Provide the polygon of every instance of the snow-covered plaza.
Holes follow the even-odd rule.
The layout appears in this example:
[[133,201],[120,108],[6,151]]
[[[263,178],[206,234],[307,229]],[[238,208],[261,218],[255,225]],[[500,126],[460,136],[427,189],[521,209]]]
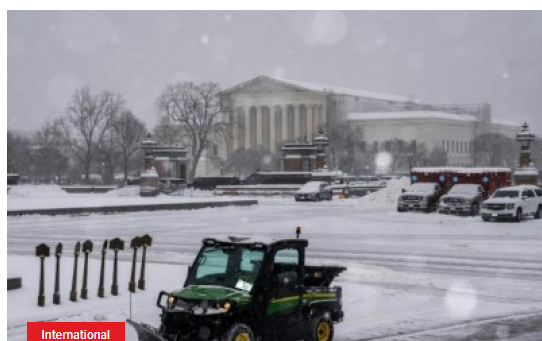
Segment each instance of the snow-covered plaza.
[[[24,216],[7,218],[7,275],[22,277],[23,288],[7,291],[7,339],[11,341],[26,340],[26,321],[124,321],[128,318],[158,326],[160,310],[155,306],[159,290],[168,291],[182,286],[188,266],[199,248],[203,238],[214,235],[263,235],[275,238],[295,238],[295,227],[302,227],[301,237],[309,240],[307,263],[344,265],[349,269],[333,282],[343,287],[345,320],[335,326],[335,341],[379,340],[424,341],[497,340],[542,341],[542,222],[530,218],[520,222],[483,222],[480,217],[463,217],[418,213],[397,213],[396,198],[406,179],[400,179],[382,190],[364,197],[324,202],[295,202],[292,197],[258,198],[258,205],[194,210],[140,212],[123,214],[66,216]],[[209,193],[180,197],[138,198],[125,193],[89,194],[67,194],[55,188],[21,186],[11,190],[7,197],[7,209],[104,205],[142,201],[209,200]],[[89,299],[72,302],[68,300],[72,282],[73,252],[76,241],[91,240],[95,245],[89,261]],[[53,249],[60,241],[64,248],[61,264],[61,305],[52,304],[55,257],[46,258],[45,307],[38,307],[39,260],[35,255],[35,247],[43,242]],[[128,288],[133,251],[128,247],[131,238],[145,234],[153,236],[152,246],[147,249],[146,288],[130,295]],[[119,254],[119,296],[110,295],[113,252],[107,252],[105,285],[106,298],[96,297],[102,242],[116,237],[124,239],[126,247]],[[136,332],[126,325],[126,340],[137,340]],[[77,290],[81,291],[82,261],[80,256]]]

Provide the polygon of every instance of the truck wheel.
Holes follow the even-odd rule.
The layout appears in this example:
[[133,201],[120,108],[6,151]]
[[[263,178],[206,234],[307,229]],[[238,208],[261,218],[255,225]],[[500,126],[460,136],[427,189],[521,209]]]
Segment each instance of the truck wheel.
[[535,213],[534,218],[537,219],[541,219],[542,217],[542,205],[539,205],[537,211]]
[[333,325],[332,321],[327,318],[323,316],[318,316],[320,317],[313,318],[311,324],[310,329],[306,338],[305,337],[305,341],[331,341],[333,337]]
[[221,339],[221,341],[255,341],[254,335],[250,327],[244,324],[233,324],[226,332]]
[[522,209],[520,208],[518,208],[516,212],[516,214],[514,218],[515,221],[517,222],[521,222],[522,214]]
[[479,205],[477,204],[473,204],[471,208],[471,216],[475,216],[479,214]]

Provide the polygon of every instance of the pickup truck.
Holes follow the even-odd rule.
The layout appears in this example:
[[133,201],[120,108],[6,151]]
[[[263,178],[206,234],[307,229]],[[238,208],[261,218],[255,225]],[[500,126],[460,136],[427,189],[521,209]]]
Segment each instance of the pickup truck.
[[417,182],[412,184],[409,188],[403,190],[397,201],[397,212],[414,211],[433,212],[437,210],[438,201],[442,193],[442,189],[438,183],[427,182]]
[[294,239],[272,240],[268,238],[244,237],[216,237],[203,239],[203,244],[189,271],[183,287],[169,292],[159,292],[157,304],[161,311],[161,324],[159,328],[127,320],[136,330],[140,341],[178,341],[182,340],[201,341],[291,341],[295,340],[316,341],[332,341],[335,323],[343,321],[342,300],[342,287],[330,286],[333,279],[347,268],[340,266],[310,266],[305,263],[305,250],[309,242],[304,239]]
[[503,187],[494,192],[491,198],[482,202],[480,214],[484,222],[493,219],[499,220],[502,219],[514,220],[519,223],[524,217],[529,215],[537,219],[541,219],[542,215],[542,189],[534,185],[519,185],[517,186]]
[[451,188],[449,192],[440,198],[438,212],[442,214],[467,215],[475,216],[479,214],[480,206],[482,201],[488,198],[487,194],[484,189],[483,186],[475,184],[456,184]]

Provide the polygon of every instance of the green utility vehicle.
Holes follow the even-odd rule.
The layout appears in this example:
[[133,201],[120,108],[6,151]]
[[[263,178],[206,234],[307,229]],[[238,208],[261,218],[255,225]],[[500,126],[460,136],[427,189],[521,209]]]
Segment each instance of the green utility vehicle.
[[188,273],[184,288],[169,292],[161,291],[156,304],[162,309],[160,328],[156,328],[130,320],[126,321],[137,330],[140,341],[289,341],[295,340],[316,341],[332,341],[334,325],[343,319],[341,286],[330,286],[333,279],[347,268],[340,266],[310,266],[305,264],[305,250],[309,242],[304,239],[273,240],[264,238],[217,237],[204,239],[202,247]]

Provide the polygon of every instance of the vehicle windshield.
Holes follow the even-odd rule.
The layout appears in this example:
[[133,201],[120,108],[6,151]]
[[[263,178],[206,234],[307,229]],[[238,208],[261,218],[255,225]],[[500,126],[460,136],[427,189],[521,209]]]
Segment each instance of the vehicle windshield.
[[511,198],[515,198],[519,197],[519,191],[515,190],[503,190],[499,191],[496,191],[493,196],[495,198],[507,197]]
[[429,192],[427,193],[433,192],[435,188],[435,184],[431,183],[414,183],[416,184],[412,184],[407,190],[407,192]]
[[454,185],[448,193],[449,194],[477,194],[478,192],[478,186],[465,184],[464,185],[458,184],[460,185]]
[[264,255],[264,251],[260,249],[254,249],[246,245],[213,245],[204,247],[196,259],[187,281],[187,285],[212,285],[225,286],[242,290],[250,291],[258,275],[261,263]]

